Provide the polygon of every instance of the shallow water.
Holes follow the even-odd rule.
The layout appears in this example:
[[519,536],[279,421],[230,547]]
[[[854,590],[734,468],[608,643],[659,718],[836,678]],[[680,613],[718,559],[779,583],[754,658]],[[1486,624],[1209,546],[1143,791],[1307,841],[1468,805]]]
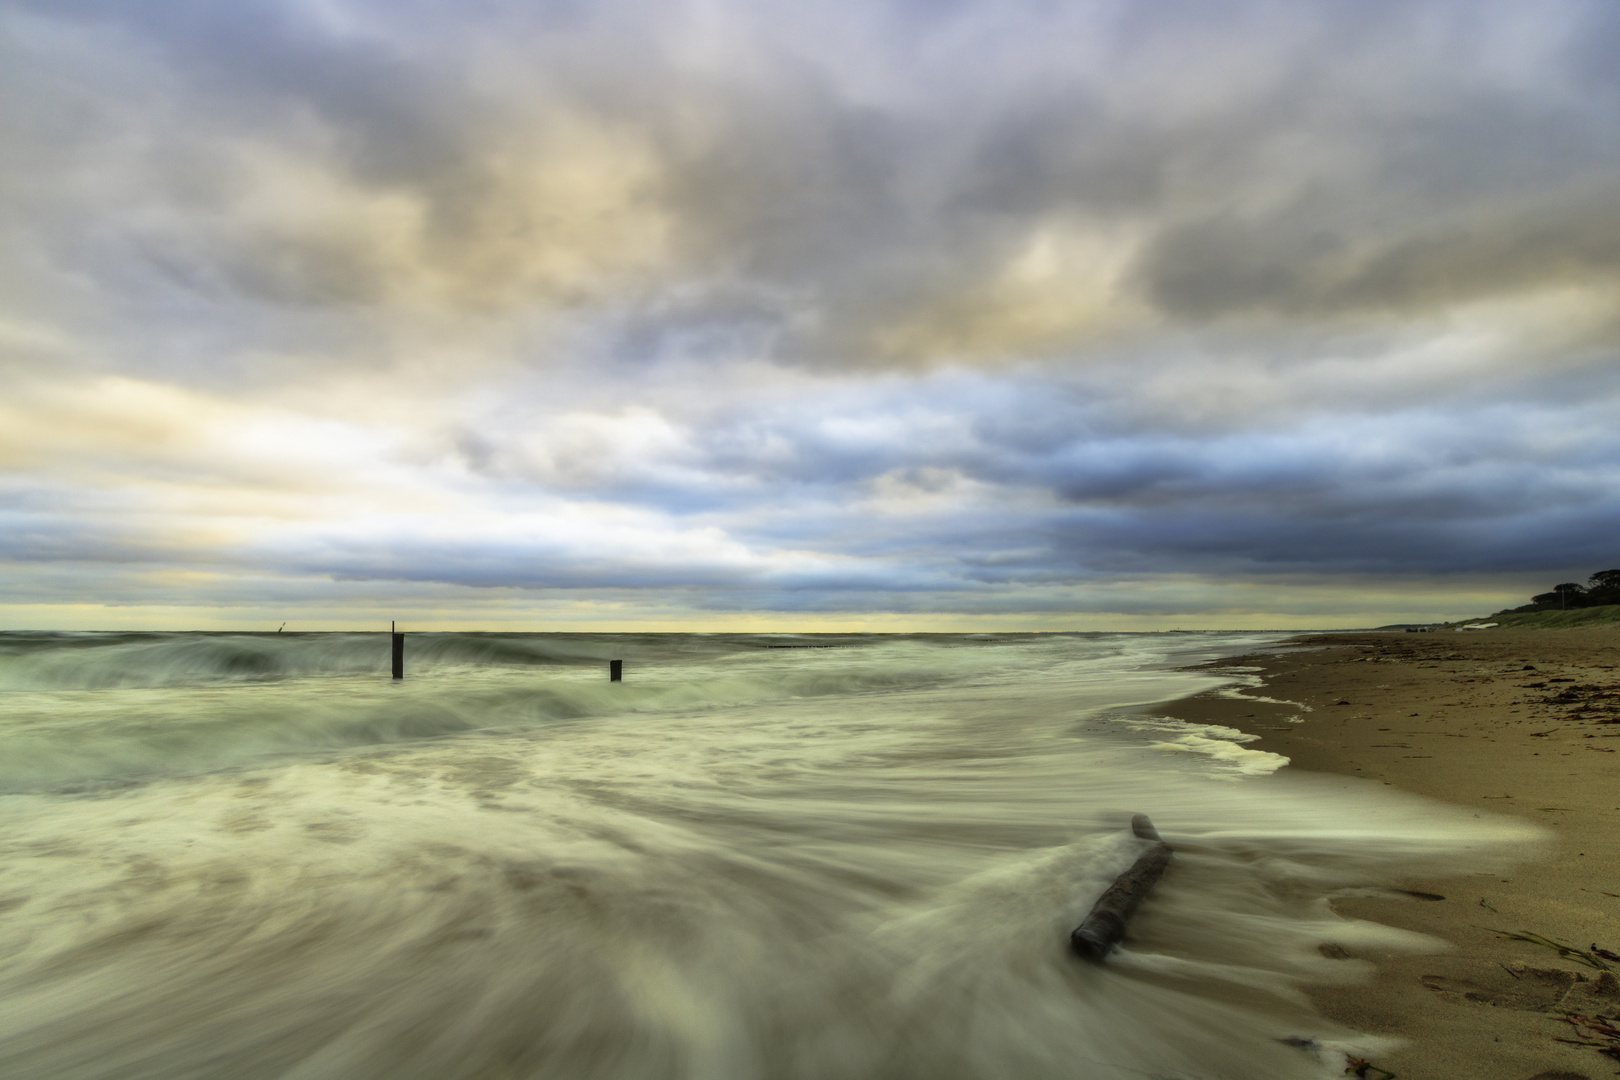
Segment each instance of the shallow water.
[[[1266,645],[1261,635],[728,636],[724,635],[410,635],[404,682],[387,679],[387,635],[0,634],[0,1075],[17,1078],[782,1078],[1309,1077],[1342,1075],[1343,1060],[1278,1042],[1294,1035],[1380,1049],[1313,1016],[1299,987],[1361,974],[1359,964],[1323,959],[1318,942],[1366,939],[1423,947],[1391,929],[1340,921],[1325,905],[1331,892],[1520,856],[1533,838],[1521,825],[1438,806],[1364,782],[1272,772],[1282,759],[1244,749],[1237,733],[1153,718],[1138,707],[1219,685],[1221,678],[1175,667]],[[1125,827],[1132,811],[1149,812],[1178,854],[1107,967],[1084,964],[1066,951],[1067,933],[1140,847]],[[607,682],[606,658],[626,659],[626,682]]]

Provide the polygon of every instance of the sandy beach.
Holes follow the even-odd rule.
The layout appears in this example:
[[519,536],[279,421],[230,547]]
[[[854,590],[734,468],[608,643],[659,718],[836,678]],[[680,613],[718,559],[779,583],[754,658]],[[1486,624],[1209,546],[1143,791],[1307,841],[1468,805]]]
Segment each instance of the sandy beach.
[[1436,939],[1436,951],[1420,955],[1324,945],[1327,955],[1369,962],[1366,984],[1312,989],[1311,995],[1322,1012],[1358,1030],[1405,1039],[1404,1048],[1372,1063],[1407,1080],[1573,1080],[1614,1075],[1620,1040],[1580,1021],[1620,1013],[1620,950],[1620,633],[1620,625],[1575,628],[1333,634],[1301,637],[1292,651],[1222,661],[1258,670],[1264,682],[1238,699],[1213,693],[1182,700],[1160,713],[1227,725],[1260,737],[1252,747],[1286,755],[1292,768],[1353,776],[1487,812],[1519,816],[1548,830],[1539,857],[1507,873],[1403,881],[1404,894],[1337,899],[1338,913],[1417,931]]

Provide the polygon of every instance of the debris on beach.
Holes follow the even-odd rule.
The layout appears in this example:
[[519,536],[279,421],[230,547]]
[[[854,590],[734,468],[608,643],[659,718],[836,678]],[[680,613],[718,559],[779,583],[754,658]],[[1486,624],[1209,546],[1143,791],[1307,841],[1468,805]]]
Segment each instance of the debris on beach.
[[1620,1025],[1620,1021],[1613,1017],[1591,1016],[1576,1014],[1568,1014],[1558,1018],[1574,1029],[1575,1038],[1563,1038],[1555,1037],[1554,1041],[1591,1048],[1612,1059],[1620,1062]]
[[1279,1038],[1278,1042],[1307,1051],[1323,1062],[1330,1063],[1340,1060],[1344,1061],[1344,1075],[1357,1077],[1361,1080],[1395,1080],[1395,1073],[1373,1063],[1365,1057],[1358,1056],[1345,1047],[1306,1036],[1288,1036]]
[[[1543,707],[1549,711],[1562,710],[1566,719],[1591,721],[1600,724],[1620,724],[1620,684],[1581,683],[1573,679],[1555,679],[1519,684],[1522,689],[1547,691],[1539,700],[1528,703]],[[1553,689],[1553,683],[1567,684]]]
[[1601,950],[1594,944],[1591,951],[1582,950],[1577,947],[1552,940],[1541,935],[1525,931],[1513,932],[1486,927],[1480,927],[1508,939],[1524,941],[1554,950],[1563,958],[1570,959],[1599,971],[1612,971],[1611,966],[1602,958],[1619,959],[1615,954],[1607,950]]
[[1348,1058],[1345,1073],[1366,1080],[1395,1080],[1396,1073],[1375,1065],[1365,1058]]
[[1137,908],[1165,871],[1172,857],[1172,847],[1165,843],[1147,815],[1139,813],[1132,816],[1131,828],[1136,837],[1151,844],[1125,872],[1119,875],[1097,901],[1084,921],[1071,933],[1071,946],[1077,954],[1101,963],[1124,936],[1127,925]]

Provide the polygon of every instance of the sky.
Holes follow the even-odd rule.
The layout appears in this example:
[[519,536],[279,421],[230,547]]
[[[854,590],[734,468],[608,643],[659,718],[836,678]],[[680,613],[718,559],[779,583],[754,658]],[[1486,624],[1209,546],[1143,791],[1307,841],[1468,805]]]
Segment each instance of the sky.
[[553,0],[0,0],[0,629],[329,629],[380,625],[503,630],[1060,630],[1339,627],[1481,615],[1620,562],[1620,9],[1612,0]]

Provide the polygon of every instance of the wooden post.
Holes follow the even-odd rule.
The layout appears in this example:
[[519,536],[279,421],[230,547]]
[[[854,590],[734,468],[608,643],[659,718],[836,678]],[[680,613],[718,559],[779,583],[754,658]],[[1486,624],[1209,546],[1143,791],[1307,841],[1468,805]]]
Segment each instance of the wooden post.
[[392,652],[392,677],[397,680],[404,679],[404,634],[395,630],[395,623],[391,622]]
[[622,681],[622,677],[623,661],[618,659],[610,660],[610,681],[614,682],[618,682]]
[[1077,954],[1101,963],[1124,936],[1127,924],[1142,901],[1163,874],[1172,857],[1172,848],[1164,842],[1146,814],[1135,814],[1132,819],[1133,833],[1139,838],[1150,841],[1151,845],[1123,874],[1119,875],[1097,901],[1084,921],[1071,933],[1071,946]]

